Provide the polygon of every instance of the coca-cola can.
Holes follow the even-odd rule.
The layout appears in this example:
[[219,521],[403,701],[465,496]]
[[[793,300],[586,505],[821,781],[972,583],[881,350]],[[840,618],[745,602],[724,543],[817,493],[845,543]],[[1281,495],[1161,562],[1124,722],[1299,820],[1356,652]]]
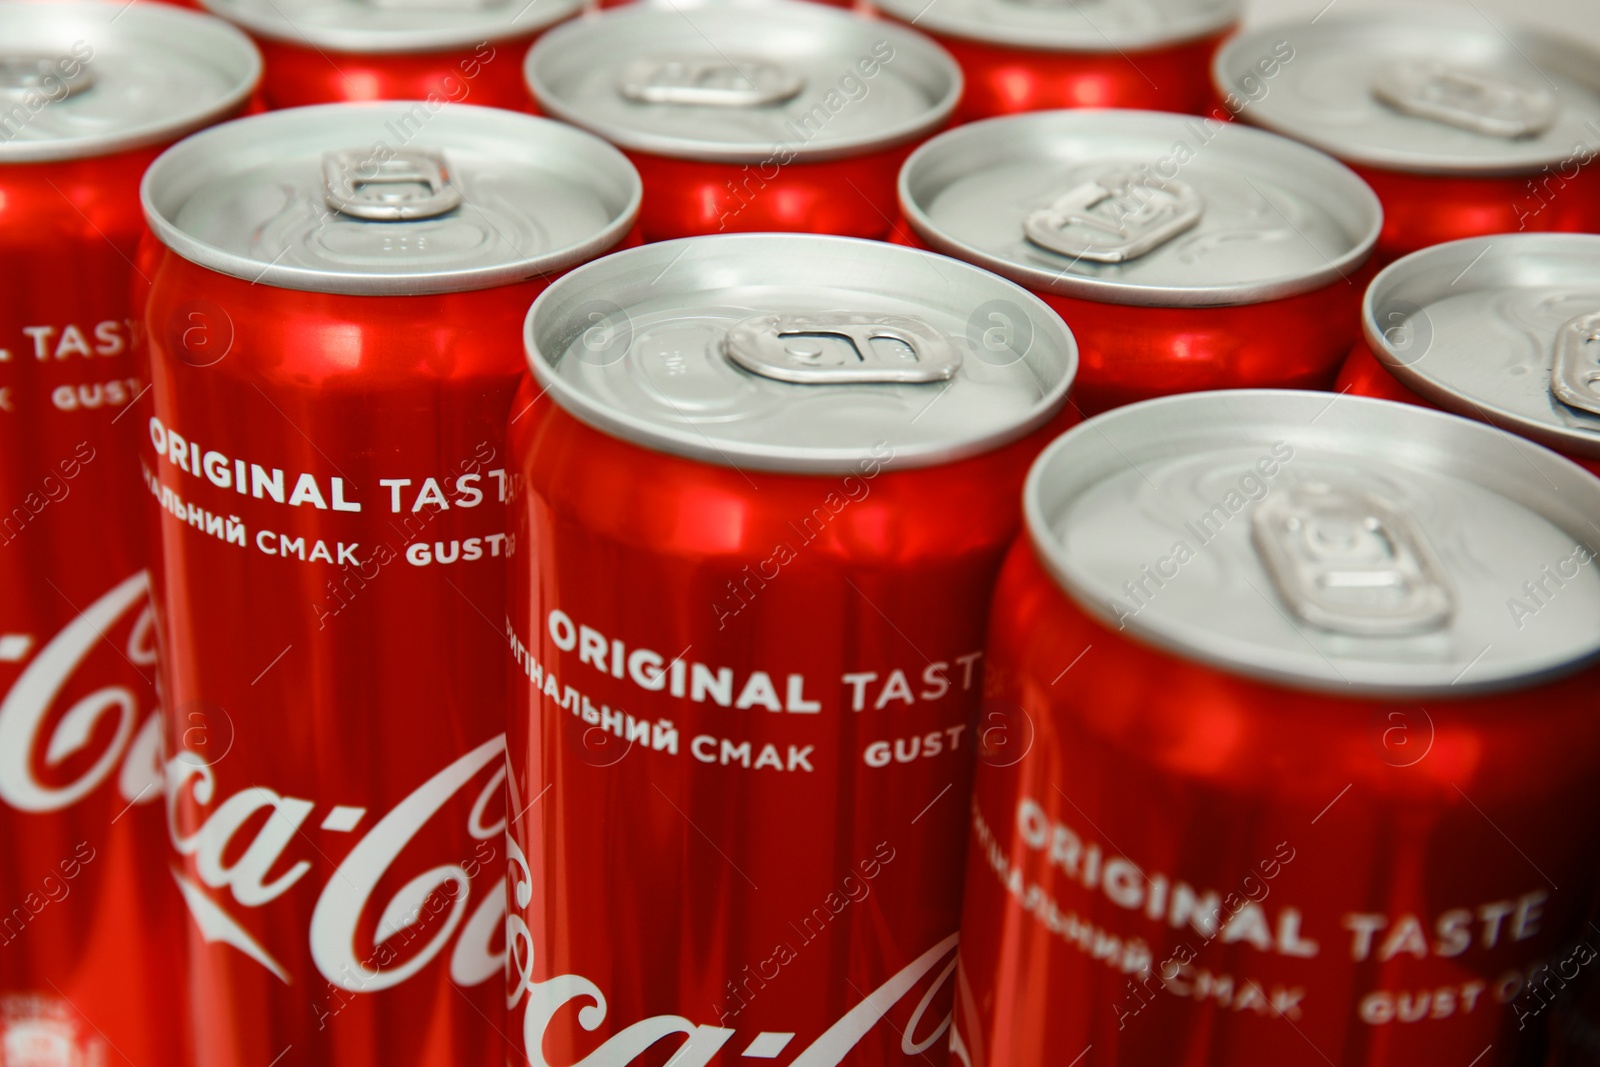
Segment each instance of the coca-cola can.
[[944,1062],[959,907],[964,811],[972,770],[987,598],[1019,511],[1021,476],[1044,441],[1057,430],[1076,360],[1071,334],[1040,300],[969,265],[883,243],[805,235],[729,235],[646,245],[577,270],[548,289],[529,313],[527,343],[533,376],[513,406],[516,494],[509,641],[515,665],[511,727],[510,1028],[525,1064],[741,1063],[747,1057],[811,1067]]
[[[518,335],[527,305],[553,275],[623,240],[638,208],[639,180],[624,158],[597,138],[554,122],[489,108],[445,106],[398,145],[392,132],[410,104],[309,107],[245,118],[184,141],[153,163],[142,188],[148,221],[161,243],[148,302],[151,394],[137,413],[145,487],[160,515],[161,550],[152,569],[166,709],[168,815],[175,874],[190,911],[191,1041],[201,1067],[435,1065],[496,1065],[503,1060],[505,611],[509,404],[524,368]],[[188,709],[231,724],[226,743],[187,732]]]
[[407,100],[417,102],[412,122],[450,103],[484,105],[528,112],[535,111],[519,67],[530,44],[549,27],[580,12],[583,0],[546,0],[524,3],[464,0],[199,0],[212,12],[249,31],[266,59],[260,98],[264,108],[283,108],[326,103]]
[[[1600,171],[1589,165],[1600,150],[1600,51],[1567,37],[1488,22],[1480,11],[1399,5],[1356,12],[1325,12],[1314,20],[1270,25],[1238,35],[1217,52],[1212,73],[1218,92],[1253,95],[1244,119],[1321,148],[1353,166],[1375,189],[1385,206],[1385,226],[1377,252],[1383,263],[1436,243],[1501,232],[1595,231],[1600,228]],[[1260,82],[1257,56],[1286,41],[1293,54],[1270,83]]]
[[1323,1063],[1341,1067],[1526,1063],[1548,1021],[1539,977],[1583,938],[1597,880],[1593,845],[1600,831],[1600,722],[1593,697],[1600,651],[1600,481],[1555,453],[1533,444],[1517,455],[1490,426],[1391,401],[1287,391],[1232,391],[1159,399],[1094,418],[1050,446],[1031,470],[1025,493],[1026,530],[1004,566],[992,612],[986,695],[1020,740],[1012,759],[979,763],[972,808],[952,1061],[968,1067],[1085,1060],[1121,1067],[1180,1062],[1236,1067]]
[[246,37],[217,20],[163,5],[78,2],[54,4],[0,3],[0,263],[0,524],[0,1063],[142,1066],[175,1062],[182,1056],[183,911],[166,862],[154,637],[147,589],[144,509],[133,458],[137,420],[126,413],[147,385],[131,354],[140,326],[128,294],[142,223],[137,192],[139,176],[163,145],[242,108],[260,74],[260,58]]
[[1515,435],[1537,441],[1600,475],[1600,236],[1572,234],[1513,234],[1451,242],[1415,253],[1389,266],[1373,280],[1363,303],[1362,336],[1347,360],[1336,387],[1344,392],[1439,407],[1506,431],[1509,451],[1525,447]]
[[1350,169],[1317,151],[1275,135],[1225,122],[1152,112],[1075,110],[1005,117],[962,126],[934,138],[909,157],[898,182],[903,226],[895,236],[994,271],[1034,291],[1069,322],[1082,352],[1074,403],[1090,412],[1164,394],[1234,387],[1326,388],[1357,335],[1358,307],[1382,213],[1376,197]]
[[1209,65],[1221,41],[1238,25],[1241,0],[1176,0],[1159,4],[1120,0],[1087,5],[1017,0],[874,0],[875,6],[890,17],[926,31],[956,58],[965,74],[966,88],[957,113],[962,121],[1055,108],[1126,108],[1198,113],[1214,105]]
[[637,4],[560,27],[539,41],[526,58],[526,78],[541,112],[591,130],[623,149],[641,173],[646,193],[640,226],[646,241],[728,232],[794,231],[881,238],[893,224],[896,173],[912,147],[948,120],[962,91],[961,71],[942,49],[914,30],[813,4],[775,0],[769,3]]

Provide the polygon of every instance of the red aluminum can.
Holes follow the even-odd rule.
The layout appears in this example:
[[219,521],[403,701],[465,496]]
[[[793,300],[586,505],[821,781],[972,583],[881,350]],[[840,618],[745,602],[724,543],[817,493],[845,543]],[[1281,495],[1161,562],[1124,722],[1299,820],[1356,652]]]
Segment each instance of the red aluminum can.
[[967,85],[956,116],[962,121],[1057,108],[1125,108],[1200,113],[1214,104],[1209,68],[1218,46],[1239,22],[1240,0],[1190,0],[1154,5],[1128,0],[1096,3],[1090,6],[1023,0],[875,0],[888,16],[926,31],[958,60]]
[[1441,408],[1541,443],[1600,475],[1600,312],[1600,236],[1568,234],[1527,234],[1470,239],[1430,248],[1393,263],[1373,280],[1363,303],[1362,336],[1345,363],[1337,385],[1341,391]]
[[137,193],[139,175],[163,145],[241,108],[260,74],[260,59],[246,37],[216,20],[162,6],[81,3],[0,5],[0,255],[7,268],[0,300],[0,904],[0,1063],[140,1066],[174,1062],[183,1055],[179,1014],[184,994],[182,906],[165,862],[154,634],[148,600],[142,502],[132,457],[137,420],[123,416],[145,386],[131,356],[139,325],[129,299],[130,261],[143,229]]
[[[1385,227],[1377,249],[1383,264],[1432,244],[1494,233],[1600,231],[1600,171],[1589,165],[1600,150],[1600,51],[1572,40],[1519,27],[1496,25],[1475,11],[1391,6],[1381,11],[1325,12],[1309,22],[1279,24],[1240,34],[1216,55],[1212,74],[1219,93],[1247,97],[1251,105],[1241,113],[1249,121],[1321,148],[1352,166],[1373,186],[1385,207]],[[1257,57],[1286,41],[1291,55],[1271,81],[1261,79]]]
[[1600,723],[1592,693],[1600,677],[1600,575],[1595,566],[1600,480],[1537,445],[1517,456],[1489,426],[1412,406],[1306,392],[1239,391],[1164,398],[1097,417],[1050,446],[1031,471],[1024,499],[1027,529],[1004,566],[992,612],[986,696],[1013,755],[979,764],[972,807],[952,1062],[971,1067],[1026,1063],[1256,1067],[1319,1063],[1343,1067],[1527,1063],[1545,1024],[1534,979],[1584,934],[1598,879],[1593,846],[1600,829]]
[[573,272],[544,293],[529,314],[527,343],[534,374],[513,407],[516,480],[512,599],[506,635],[516,662],[510,745],[512,1029],[526,1064],[740,1063],[748,1056],[812,1067],[943,1062],[959,908],[963,801],[970,784],[985,607],[1016,513],[1021,474],[1060,419],[1076,358],[1071,335],[1041,302],[1001,279],[959,263],[881,243],[812,236],[735,235],[646,245]]
[[1074,401],[1088,413],[1170,393],[1241,387],[1326,388],[1356,336],[1363,267],[1379,231],[1381,211],[1372,191],[1338,161],[1280,137],[1226,123],[1151,112],[1076,110],[1006,117],[963,126],[932,139],[909,158],[900,176],[901,241],[915,242],[999,273],[1037,293],[1071,325],[1082,353]]
[[325,103],[406,100],[420,102],[389,136],[405,140],[408,127],[419,125],[446,103],[484,105],[528,112],[535,111],[519,66],[529,46],[549,27],[580,12],[582,0],[542,0],[538,3],[515,4],[481,0],[453,3],[431,0],[201,0],[209,10],[251,33],[267,61],[260,99],[269,110]]
[[542,112],[589,129],[623,149],[641,173],[646,193],[640,224],[646,241],[728,232],[795,231],[882,238],[893,222],[895,176],[912,147],[947,121],[961,93],[961,72],[943,50],[913,30],[812,4],[779,1],[756,4],[635,5],[560,27],[538,43],[526,58],[526,79]]
[[[507,571],[505,415],[523,368],[517,334],[527,305],[552,275],[621,241],[637,212],[639,181],[622,156],[596,138],[553,122],[488,108],[444,106],[401,148],[381,139],[409,104],[327,105],[254,116],[189,139],[156,160],[143,183],[147,218],[164,248],[154,264],[148,306],[151,397],[138,413],[146,489],[160,506],[161,552],[153,568],[166,720],[168,815],[176,876],[192,916],[188,949],[195,990],[188,1034],[199,1066],[353,1067],[498,1064],[503,1059],[503,800],[506,681],[499,650]],[[183,716],[191,708],[227,725],[227,736],[194,737]]]

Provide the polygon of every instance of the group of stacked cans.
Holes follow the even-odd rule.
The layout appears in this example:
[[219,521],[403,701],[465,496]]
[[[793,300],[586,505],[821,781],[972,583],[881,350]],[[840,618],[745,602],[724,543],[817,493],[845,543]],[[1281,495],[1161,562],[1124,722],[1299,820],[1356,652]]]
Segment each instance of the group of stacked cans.
[[1238,32],[1238,0],[883,0],[872,11],[776,0],[660,0],[581,14],[574,0],[206,0],[210,15],[152,3],[0,1],[0,1067],[692,1067],[772,1060],[790,1067],[1573,1066],[1600,1056],[1600,291],[1600,52],[1474,10],[1359,8]]

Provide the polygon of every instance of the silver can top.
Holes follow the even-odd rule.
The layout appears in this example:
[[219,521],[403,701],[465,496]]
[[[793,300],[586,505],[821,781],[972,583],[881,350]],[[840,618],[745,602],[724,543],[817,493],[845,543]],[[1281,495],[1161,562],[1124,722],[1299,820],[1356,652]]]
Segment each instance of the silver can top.
[[525,339],[532,372],[554,401],[589,425],[648,448],[730,467],[806,473],[850,473],[871,456],[895,469],[941,463],[988,451],[1036,429],[1061,408],[1077,368],[1077,349],[1069,330],[1041,300],[1007,281],[958,261],[887,243],[808,235],[759,234],[701,237],[658,243],[613,254],[574,271],[552,284],[529,309]]
[[1368,256],[1382,227],[1382,209],[1373,191],[1347,167],[1315,149],[1262,131],[1166,113],[1119,110],[1070,110],[1033,113],[972,123],[936,136],[909,156],[899,179],[900,210],[928,246],[994,271],[1036,291],[1110,303],[1162,306],[1243,304],[1285,297],[1348,278]]
[[141,191],[146,219],[158,238],[184,258],[224,274],[282,288],[345,294],[405,295],[482,289],[559,271],[600,254],[624,238],[639,211],[640,178],[625,157],[601,140],[566,125],[499,109],[462,105],[396,102],[296,108],[237,120],[189,138],[162,154],[146,172]]
[[1100,53],[1167,47],[1221,31],[1239,19],[1242,0],[935,0],[876,0],[876,5],[892,15],[932,33],[1024,49]]
[[820,160],[858,154],[913,140],[939,127],[953,111],[963,86],[959,69],[948,53],[918,32],[815,4],[773,0],[767,3],[713,2],[633,5],[560,27],[537,42],[524,64],[527,81],[543,112],[585,128],[624,148],[666,156],[720,162],[785,164],[795,159]]
[[1053,576],[1080,607],[1127,635],[1230,672],[1335,693],[1439,696],[1524,685],[1593,661],[1600,650],[1600,482],[1558,454],[1537,446],[1509,450],[1505,436],[1480,423],[1409,404],[1300,391],[1228,391],[1168,397],[1114,410],[1071,430],[1040,455],[1025,486],[1024,508],[1030,537]]
[[221,21],[169,6],[77,0],[50,4],[0,1],[0,163],[34,163],[100,156],[175,140],[242,107],[261,75],[261,56],[247,37]]
[[1600,236],[1572,234],[1508,234],[1445,243],[1405,257],[1382,271],[1367,290],[1363,306],[1363,330],[1368,343],[1381,362],[1407,386],[1451,411],[1533,439],[1568,454],[1600,460]]
[[[1600,148],[1600,52],[1526,28],[1495,24],[1476,11],[1403,5],[1266,26],[1234,37],[1214,57],[1213,76],[1218,89],[1251,101],[1242,118],[1310,143],[1350,162],[1394,170],[1433,174],[1506,175],[1536,171]],[[1264,80],[1256,68],[1259,56],[1286,40],[1294,53],[1271,80]]]
[[[420,53],[469,48],[480,43],[528,36],[578,13],[583,0],[201,0],[207,9],[261,37],[320,51],[373,54]],[[508,55],[501,62],[515,61]]]

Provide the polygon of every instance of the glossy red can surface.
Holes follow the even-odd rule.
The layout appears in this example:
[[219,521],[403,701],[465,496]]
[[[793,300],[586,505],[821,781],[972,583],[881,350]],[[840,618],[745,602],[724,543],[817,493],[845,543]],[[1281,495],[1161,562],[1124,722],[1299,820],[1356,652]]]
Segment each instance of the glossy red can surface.
[[965,78],[965,90],[957,111],[957,120],[968,121],[1021,112],[1074,107],[1148,109],[1201,114],[1215,103],[1210,77],[1210,63],[1226,32],[1169,46],[1123,52],[1068,52],[1017,48],[933,33],[934,38],[958,60]]
[[897,175],[914,143],[849,158],[816,162],[733,164],[627,152],[645,186],[639,225],[646,241],[735,232],[803,232],[879,239],[889,233],[895,213]]
[[323,103],[401,100],[484,105],[532,113],[538,112],[520,73],[521,59],[538,34],[506,40],[487,41],[466,49],[410,53],[338,53],[255,35],[266,64],[260,95],[267,108],[297,107]]
[[1455,240],[1503,233],[1600,232],[1600,171],[1592,163],[1580,166],[1575,159],[1557,170],[1506,177],[1456,176],[1400,172],[1351,163],[1352,168],[1372,187],[1383,204],[1384,224],[1374,256],[1380,266],[1426,247]]
[[[1139,643],[1087,615],[1062,593],[1024,537],[1006,561],[992,613],[987,696],[1009,708],[1011,733],[1028,751],[1011,767],[981,765],[972,805],[953,1062],[972,1067],[1035,1063],[1270,1065],[1510,1064],[1536,1044],[1544,1019],[1518,1026],[1539,1005],[1527,982],[1580,938],[1597,877],[1592,851],[1600,812],[1593,785],[1600,735],[1592,698],[1596,669],[1528,689],[1465,699],[1388,700],[1313,693],[1250,680]],[[1229,916],[1218,938],[1207,913]],[[1074,871],[1048,858],[1058,844]]]
[[147,589],[144,508],[132,455],[137,418],[124,416],[145,385],[131,355],[138,323],[129,300],[130,262],[143,228],[137,193],[139,178],[157,148],[71,161],[0,166],[0,255],[11,267],[0,303],[0,592],[0,1061],[133,1065],[175,1062],[181,1055],[183,909],[165,862],[154,636]]
[[[805,1064],[943,1062],[959,901],[959,829],[970,776],[985,602],[1005,543],[1016,527],[1020,478],[1049,429],[975,458],[944,466],[896,471],[891,448],[842,477],[739,471],[648,450],[591,429],[541,395],[529,379],[513,408],[528,412],[512,426],[518,485],[510,634],[518,669],[511,729],[513,834],[523,853],[512,872],[512,1025],[531,1063],[565,1064],[595,1053],[600,1063],[733,1062],[748,1054]],[[655,691],[638,683],[650,664],[663,674]]]
[[[281,1054],[283,1065],[491,1064],[501,1060],[503,937],[503,672],[496,643],[504,604],[506,411],[522,368],[514,338],[541,281],[438,296],[369,297],[291,291],[224,276],[165,252],[149,297],[153,389],[136,417],[147,492],[160,507],[162,551],[152,571],[162,633],[170,829],[179,875],[194,918],[189,945],[196,1064],[247,1065]],[[210,729],[195,736],[189,720],[197,714]]]
[[[1387,370],[1364,341],[1358,341],[1349,354],[1340,372],[1334,388],[1338,392],[1408,403],[1439,410],[1439,407],[1406,386]],[[1567,458],[1600,476],[1600,461],[1588,457],[1566,454]]]
[[1141,307],[1099,303],[1044,293],[1038,294],[1069,323],[1079,341],[1082,361],[1077,402],[1087,415],[1148,398],[1184,392],[1240,388],[1327,388],[1349,346],[1359,334],[1359,308],[1363,284],[1372,271],[1364,268],[1358,275],[1303,294],[1257,304],[1196,308]]

